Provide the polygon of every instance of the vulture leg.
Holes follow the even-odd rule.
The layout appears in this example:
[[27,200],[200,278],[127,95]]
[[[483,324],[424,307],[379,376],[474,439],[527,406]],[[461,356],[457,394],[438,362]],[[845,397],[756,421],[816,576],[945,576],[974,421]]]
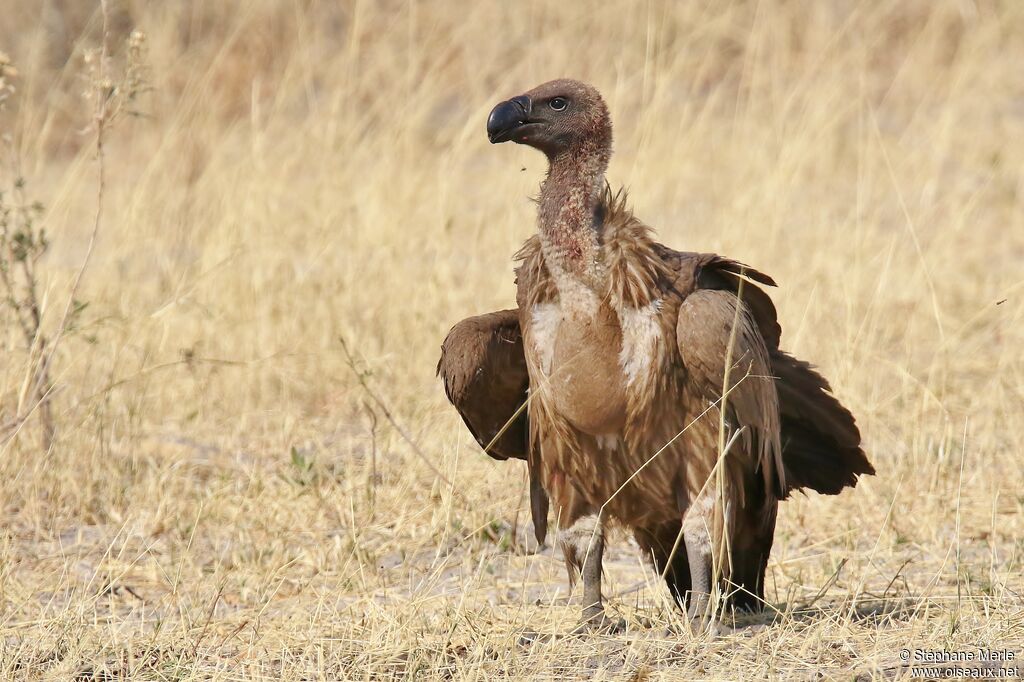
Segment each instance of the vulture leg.
[[626,627],[623,620],[614,621],[605,614],[601,588],[604,541],[604,530],[598,511],[584,505],[579,495],[573,495],[573,504],[563,511],[559,540],[569,576],[570,584],[575,585],[578,575],[583,579],[583,605],[580,624],[572,633],[577,634],[598,631],[618,631]]
[[583,582],[583,601],[582,622],[589,624],[605,619],[601,589],[604,542],[603,533],[599,532],[590,543],[584,553],[581,570]]
[[708,615],[708,610],[710,606],[712,567],[709,536],[705,530],[691,527],[684,529],[684,542],[687,552],[689,567],[691,586],[687,615],[693,624],[702,626]]
[[714,516],[715,507],[713,495],[705,491],[684,515],[682,523],[683,537],[683,545],[686,551],[690,577],[690,589],[687,613],[694,630],[702,630],[711,618],[710,612],[713,572],[712,539],[711,529],[716,527]]
[[651,559],[659,575],[663,575],[671,594],[680,608],[686,611],[686,598],[691,589],[688,557],[686,549],[681,540],[681,522],[677,521],[657,527],[634,530],[634,537],[644,555]]
[[761,509],[755,509],[752,505],[739,509],[737,515],[741,524],[739,532],[734,533],[731,549],[731,583],[732,593],[729,599],[729,606],[738,611],[759,612],[763,610],[765,604],[764,591],[765,576],[770,553],[772,547],[778,506],[776,502],[772,502]]

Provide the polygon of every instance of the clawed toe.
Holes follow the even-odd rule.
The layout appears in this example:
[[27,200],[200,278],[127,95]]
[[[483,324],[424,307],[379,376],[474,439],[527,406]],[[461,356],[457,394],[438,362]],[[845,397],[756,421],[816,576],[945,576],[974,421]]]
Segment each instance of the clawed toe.
[[707,634],[713,636],[717,636],[723,634],[728,631],[728,628],[714,619],[702,616],[697,616],[689,619],[688,624],[692,633],[697,634]]
[[520,636],[518,640],[518,646],[527,647],[536,644],[544,644],[552,642],[556,639],[556,635],[542,633],[534,631],[525,631]]
[[612,619],[606,614],[603,609],[596,609],[589,612],[585,612],[578,626],[572,630],[571,634],[575,635],[588,634],[617,634],[626,631],[626,621],[622,618]]
[[548,644],[566,636],[574,636],[600,634],[610,635],[622,633],[626,630],[626,621],[622,618],[610,618],[602,611],[584,615],[579,624],[569,632],[563,635],[558,634],[542,633],[530,630],[523,632],[518,639],[518,646],[527,647],[539,644]]
[[702,616],[695,616],[687,619],[681,625],[669,624],[664,630],[664,637],[669,638],[678,637],[685,633],[692,636],[697,635],[709,635],[713,637],[729,634],[733,629],[713,619]]

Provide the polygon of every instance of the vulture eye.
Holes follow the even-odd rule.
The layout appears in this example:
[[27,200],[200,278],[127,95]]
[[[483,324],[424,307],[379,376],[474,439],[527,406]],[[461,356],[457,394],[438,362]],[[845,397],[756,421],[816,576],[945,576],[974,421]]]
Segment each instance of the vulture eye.
[[549,102],[550,108],[556,111],[563,111],[567,108],[569,103],[568,100],[562,97],[553,97]]

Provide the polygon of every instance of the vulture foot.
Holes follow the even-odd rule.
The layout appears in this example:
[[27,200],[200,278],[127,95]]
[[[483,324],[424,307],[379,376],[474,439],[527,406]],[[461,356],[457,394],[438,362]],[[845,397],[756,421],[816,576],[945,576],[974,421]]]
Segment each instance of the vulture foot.
[[519,646],[526,647],[536,644],[544,644],[552,642],[558,638],[557,635],[546,633],[542,633],[535,631],[529,630],[522,633],[519,638],[518,641]]
[[690,604],[687,610],[687,617],[692,626],[712,620],[710,616],[710,594],[706,592],[691,591],[689,600]]
[[626,631],[626,621],[622,618],[610,618],[599,604],[584,609],[580,624],[569,633],[573,635],[594,634],[618,634]]
[[599,634],[613,635],[625,632],[627,626],[624,618],[610,618],[601,606],[595,606],[585,609],[579,624],[569,632],[563,635],[559,634],[542,633],[530,630],[523,632],[520,636],[518,642],[520,646],[531,646],[535,644],[547,644],[567,636],[575,636]]
[[670,639],[679,638],[685,634],[691,637],[705,635],[716,637],[731,634],[734,630],[728,626],[715,620],[699,617],[697,618],[687,619],[682,626],[676,625],[669,625],[664,628],[663,637]]
[[731,628],[711,617],[702,614],[689,617],[688,621],[690,632],[695,635],[706,634],[713,636],[723,635],[731,632]]

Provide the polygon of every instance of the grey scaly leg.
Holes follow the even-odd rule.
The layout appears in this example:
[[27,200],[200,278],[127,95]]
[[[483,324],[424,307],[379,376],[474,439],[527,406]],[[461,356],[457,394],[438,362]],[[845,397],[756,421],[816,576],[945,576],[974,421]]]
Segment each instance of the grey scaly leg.
[[683,520],[683,540],[686,548],[691,584],[687,613],[692,629],[703,630],[713,619],[709,609],[711,602],[713,560],[712,553],[712,536],[710,530],[714,522],[714,498],[706,492],[687,511]]
[[583,581],[583,605],[580,624],[573,632],[577,634],[595,631],[617,631],[623,629],[625,625],[623,620],[615,621],[608,618],[604,611],[601,587],[603,560],[604,540],[603,530],[598,515],[592,514],[577,519],[570,526],[560,532],[560,540],[571,582],[575,582],[577,570]]
[[711,581],[712,567],[709,538],[706,530],[702,528],[691,527],[684,529],[684,541],[686,548],[691,581],[691,588],[687,615],[693,624],[702,624],[709,615],[708,611],[711,597]]
[[599,531],[584,550],[582,567],[580,572],[583,580],[583,599],[582,622],[590,622],[596,619],[601,619],[604,615],[601,586],[604,542],[603,533]]

